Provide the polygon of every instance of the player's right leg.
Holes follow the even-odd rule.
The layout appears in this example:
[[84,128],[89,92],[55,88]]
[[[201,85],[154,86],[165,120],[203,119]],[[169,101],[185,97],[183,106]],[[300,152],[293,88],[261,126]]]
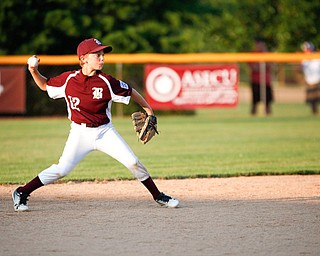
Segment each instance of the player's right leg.
[[20,187],[13,191],[12,196],[15,211],[28,211],[29,209],[27,203],[29,195],[29,194],[24,193],[19,191]]
[[52,183],[62,178],[68,174],[83,158],[86,155],[93,150],[93,146],[92,139],[95,136],[90,136],[81,126],[77,125],[73,125],[71,130],[62,155],[59,160],[59,164],[53,164],[48,168],[39,173],[39,175],[29,182],[24,186],[17,188],[12,194],[12,198],[14,203],[14,207],[15,211],[27,211],[28,209],[27,201],[31,193],[42,186]]

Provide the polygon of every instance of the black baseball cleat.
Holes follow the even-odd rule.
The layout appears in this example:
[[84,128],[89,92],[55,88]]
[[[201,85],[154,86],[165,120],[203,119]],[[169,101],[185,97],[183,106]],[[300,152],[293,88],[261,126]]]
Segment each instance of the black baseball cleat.
[[14,205],[14,210],[17,211],[28,211],[29,209],[27,205],[27,203],[29,195],[21,192],[18,192],[19,187],[12,193],[12,197]]
[[157,198],[156,197],[155,201],[162,206],[164,206],[174,208],[178,207],[179,203],[180,202],[176,199],[170,196],[165,194],[166,193],[161,192]]

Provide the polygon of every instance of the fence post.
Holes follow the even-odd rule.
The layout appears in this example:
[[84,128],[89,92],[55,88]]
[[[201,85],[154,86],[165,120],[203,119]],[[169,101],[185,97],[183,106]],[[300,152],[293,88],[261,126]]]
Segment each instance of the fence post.
[[[123,64],[121,63],[116,63],[116,77],[118,80],[122,80],[123,78]],[[123,117],[123,104],[116,104],[116,108],[117,112],[116,116],[119,117]]]
[[267,107],[266,100],[267,102],[266,95],[266,63],[264,62],[259,62],[260,76],[260,99],[263,104],[263,106],[265,110],[265,114],[267,114]]

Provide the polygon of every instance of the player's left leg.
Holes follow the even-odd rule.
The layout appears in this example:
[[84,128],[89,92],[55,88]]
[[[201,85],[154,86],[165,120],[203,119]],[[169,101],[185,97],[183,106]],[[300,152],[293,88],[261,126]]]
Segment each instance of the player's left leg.
[[165,205],[169,207],[176,207],[179,205],[179,201],[172,197],[160,192],[144,165],[138,159],[129,146],[118,133],[112,125],[113,124],[109,124],[102,128],[101,134],[104,134],[96,142],[97,149],[109,155],[121,163],[128,168],[137,179],[146,187],[153,197],[155,201],[162,205]]

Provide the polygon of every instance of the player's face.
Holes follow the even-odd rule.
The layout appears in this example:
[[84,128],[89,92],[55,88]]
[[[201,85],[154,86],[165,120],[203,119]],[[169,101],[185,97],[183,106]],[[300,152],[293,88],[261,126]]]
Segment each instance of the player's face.
[[87,62],[89,66],[90,67],[95,70],[101,70],[103,68],[104,64],[104,53],[102,49],[101,51],[93,53],[89,53],[87,56]]

